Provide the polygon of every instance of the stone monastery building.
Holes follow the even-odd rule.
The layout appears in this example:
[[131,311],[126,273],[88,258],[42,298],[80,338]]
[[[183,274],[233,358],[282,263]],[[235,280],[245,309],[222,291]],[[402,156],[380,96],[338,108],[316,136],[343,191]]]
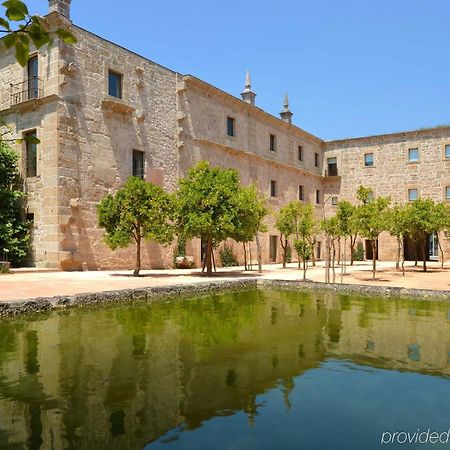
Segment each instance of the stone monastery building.
[[[193,76],[174,72],[77,26],[70,21],[70,0],[49,0],[50,9],[46,19],[50,27],[69,26],[79,41],[73,47],[59,41],[32,54],[27,67],[23,68],[16,62],[12,50],[2,51],[0,62],[0,113],[11,127],[13,139],[35,134],[40,141],[39,145],[28,143],[18,144],[27,199],[26,211],[28,219],[33,221],[33,264],[39,267],[60,268],[67,270],[125,268],[134,266],[134,248],[111,251],[103,244],[103,231],[98,228],[96,206],[105,195],[118,189],[129,176],[138,176],[174,191],[178,178],[184,176],[189,168],[201,160],[209,160],[211,164],[238,169],[243,184],[254,183],[269,197],[269,206],[274,210],[295,198],[314,204],[318,216],[331,216],[339,199],[355,201],[356,189],[362,184],[373,189],[374,195],[391,196],[393,202],[407,202],[421,196],[439,201],[450,201],[450,127],[446,127],[335,141],[325,141],[292,124],[287,96],[279,119],[255,106],[255,97],[248,74],[241,100]],[[150,243],[143,248],[143,268],[171,267],[173,254],[169,249]],[[269,232],[261,236],[264,262],[280,261],[281,255],[274,219],[268,217]],[[379,242],[379,259],[395,259],[396,241],[384,233]],[[188,254],[193,255],[198,266],[201,259],[201,242],[194,240],[188,244]],[[429,257],[437,260],[436,238],[429,236]],[[450,239],[442,235],[443,250],[450,251]],[[316,249],[317,257],[321,258],[321,246],[319,241]],[[411,259],[411,249],[407,246],[407,257]]]

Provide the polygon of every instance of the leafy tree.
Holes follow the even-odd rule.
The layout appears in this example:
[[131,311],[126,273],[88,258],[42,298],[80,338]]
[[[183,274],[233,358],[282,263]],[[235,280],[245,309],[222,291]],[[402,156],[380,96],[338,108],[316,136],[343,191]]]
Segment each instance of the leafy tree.
[[357,193],[357,197],[363,203],[357,210],[356,221],[359,233],[363,237],[371,241],[373,257],[373,262],[372,266],[373,278],[375,281],[376,271],[377,243],[379,235],[388,228],[387,215],[386,213],[390,202],[390,199],[386,197],[378,197],[372,200],[369,195],[370,190],[362,186],[360,186]]
[[[237,242],[242,243],[244,248],[244,264],[247,271],[247,253],[246,244],[250,242],[261,232],[267,231],[264,223],[264,219],[268,212],[267,205],[267,199],[259,194],[255,185],[251,185],[247,187],[241,187],[238,191],[237,202],[236,227],[231,237]],[[258,262],[262,260],[260,246],[258,246]]]
[[297,253],[299,258],[302,262],[303,266],[303,280],[306,281],[307,262],[311,258],[312,254],[312,251],[310,243],[305,239],[301,238],[302,239],[296,239],[294,242],[294,247]]
[[[303,240],[308,242],[310,246],[312,237],[315,231],[315,223],[313,206],[297,200],[290,202],[280,209],[276,222],[277,229],[280,231],[283,251],[283,267],[285,267],[287,256],[287,250],[288,240],[290,236],[294,236],[294,240],[297,241]],[[302,258],[299,256],[298,264],[300,269]]]
[[437,237],[439,249],[441,254],[441,267],[444,267],[444,254],[440,240],[439,236],[441,232],[450,229],[450,205],[447,205],[441,202],[435,204],[432,212],[430,228],[427,230],[431,233],[435,233]]
[[404,238],[408,235],[409,227],[409,219],[408,221],[410,205],[408,204],[405,205],[397,204],[389,209],[387,219],[387,229],[392,236],[396,237],[397,241],[397,251],[396,268],[399,269],[401,262],[402,274],[405,275],[404,264]]
[[[348,238],[350,239],[350,265],[353,265],[354,261],[354,255],[356,242],[358,235],[358,230],[357,223],[355,219],[357,215],[357,208],[358,207],[347,201],[343,200],[338,203],[337,213],[336,213],[341,231],[341,235],[343,236],[345,240]],[[346,243],[343,244],[346,246]]]
[[321,222],[321,228],[325,234],[326,255],[325,272],[325,282],[328,283],[330,282],[330,269],[331,269],[333,276],[332,282],[335,283],[335,267],[336,245],[336,240],[340,237],[341,233],[341,229],[337,215],[327,219],[323,219]]
[[30,15],[27,7],[25,3],[19,0],[7,0],[2,3],[5,9],[4,16],[0,18],[0,33],[5,34],[0,45],[7,49],[15,47],[15,57],[21,66],[26,66],[29,58],[31,44],[38,50],[46,44],[52,45],[54,37],[58,37],[66,43],[71,44],[76,43],[76,38],[70,31],[65,28],[59,28],[53,31],[50,31],[45,21],[37,15]]
[[170,220],[173,209],[173,199],[158,186],[135,177],[130,177],[121,189],[113,195],[109,194],[98,204],[99,226],[106,230],[105,243],[112,249],[127,247],[134,241],[136,245],[136,262],[134,275],[138,277],[141,267],[141,244],[143,239],[153,240],[162,244],[167,244],[171,242],[173,237],[173,227]]
[[18,168],[18,154],[4,142],[0,142],[0,254],[4,253],[8,255],[8,260],[14,264],[20,263],[26,256],[29,250],[29,245],[28,224],[23,220],[22,201],[24,195],[19,188],[20,184],[20,180]]

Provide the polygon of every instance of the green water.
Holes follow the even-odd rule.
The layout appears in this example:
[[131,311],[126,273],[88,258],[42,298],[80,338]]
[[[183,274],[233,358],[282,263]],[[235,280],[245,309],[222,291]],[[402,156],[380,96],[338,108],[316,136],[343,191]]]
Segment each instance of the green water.
[[450,448],[450,444],[380,444],[383,432],[447,431],[450,427],[450,303],[362,298],[335,294],[268,291],[250,291],[183,301],[174,301],[150,305],[131,305],[99,310],[72,310],[0,322],[0,449],[245,449],[368,450],[382,448]]

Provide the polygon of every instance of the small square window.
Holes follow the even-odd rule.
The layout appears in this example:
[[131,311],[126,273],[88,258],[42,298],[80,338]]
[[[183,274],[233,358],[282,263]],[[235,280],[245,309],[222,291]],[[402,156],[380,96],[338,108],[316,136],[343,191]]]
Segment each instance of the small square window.
[[270,143],[269,141],[270,146],[270,150],[274,152],[276,151],[276,136],[272,134],[270,134]]
[[144,179],[144,169],[145,171],[144,164],[144,152],[142,151],[137,150],[133,150],[132,161],[132,176]]
[[321,203],[321,199],[320,190],[316,190],[316,204],[320,204]]
[[450,186],[446,186],[446,193],[445,198],[446,200],[450,200]]
[[333,196],[331,200],[331,202],[333,206],[337,206],[338,202],[338,198],[337,196]]
[[303,161],[303,148],[302,146],[298,146],[298,161]]
[[300,185],[299,186],[298,188],[299,200],[304,201],[304,186]]
[[418,162],[419,160],[419,149],[417,148],[412,148],[408,149],[408,161],[411,162]]
[[36,141],[37,135],[35,130],[25,133],[24,135],[26,150],[25,161],[26,177],[37,177],[37,146]]
[[314,155],[314,161],[315,167],[319,167],[319,155],[320,154],[316,153]]
[[408,199],[409,201],[413,201],[418,199],[418,189],[408,189]]
[[373,153],[368,153],[364,155],[364,165],[367,167],[373,167],[374,165],[374,157]]
[[235,136],[235,119],[231,117],[227,117],[227,135],[230,136]]
[[270,193],[271,197],[276,197],[277,195],[277,184],[275,180],[271,180],[270,183]]
[[111,96],[121,99],[122,97],[122,75],[119,74],[110,70],[108,73],[108,94]]
[[450,145],[445,145],[445,157],[446,159],[450,159]]

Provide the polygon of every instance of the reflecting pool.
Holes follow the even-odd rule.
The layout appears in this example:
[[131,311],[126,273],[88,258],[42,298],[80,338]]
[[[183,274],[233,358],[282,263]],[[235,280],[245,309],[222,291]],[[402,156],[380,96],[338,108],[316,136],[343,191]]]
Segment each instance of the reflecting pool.
[[[244,449],[367,450],[383,448],[446,448],[450,445],[414,442],[420,432],[423,440],[435,431],[443,439],[450,426],[450,303],[426,301],[360,297],[319,292],[267,291],[257,290],[185,300],[146,304],[141,303],[104,309],[75,309],[0,321],[0,449],[168,449]],[[394,432],[411,439],[412,443],[386,442]]]

